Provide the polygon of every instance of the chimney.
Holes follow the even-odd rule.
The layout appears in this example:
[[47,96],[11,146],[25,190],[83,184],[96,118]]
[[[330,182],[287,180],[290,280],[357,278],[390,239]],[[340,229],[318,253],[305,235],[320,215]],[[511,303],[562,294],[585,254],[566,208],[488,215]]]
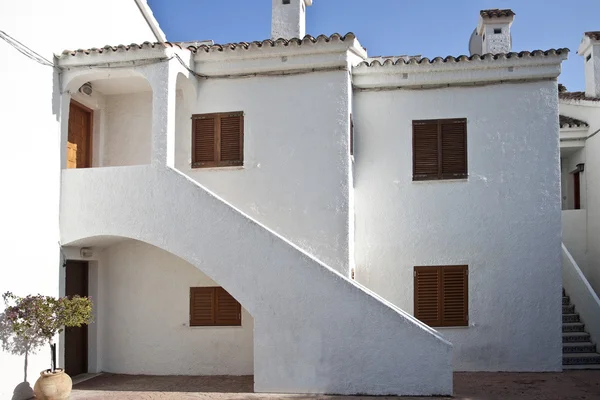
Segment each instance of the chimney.
[[584,57],[585,79],[585,93],[587,97],[600,97],[600,31],[593,32],[586,32],[576,53]]
[[281,38],[287,39],[298,38],[304,38],[306,30],[305,26],[306,24],[306,7],[312,5],[312,0],[272,0],[272,25],[271,38],[274,40]]
[[[472,41],[477,40],[477,45],[475,46],[477,50],[481,49],[480,54],[492,53],[493,54],[512,52],[512,38],[510,30],[515,14],[511,9],[489,9],[480,11],[480,16],[478,25]],[[472,50],[473,53],[473,46],[471,46]]]

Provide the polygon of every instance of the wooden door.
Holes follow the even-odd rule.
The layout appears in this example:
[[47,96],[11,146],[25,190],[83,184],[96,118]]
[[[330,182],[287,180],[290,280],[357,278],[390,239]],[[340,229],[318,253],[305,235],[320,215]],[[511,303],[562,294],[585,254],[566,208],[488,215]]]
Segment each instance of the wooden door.
[[576,171],[573,175],[574,183],[574,209],[579,209],[581,208],[580,203],[580,173]]
[[[81,327],[65,328],[65,370],[70,376],[74,376],[88,372],[88,330],[86,325]],[[88,296],[88,263],[85,261],[76,261],[68,260],[66,267],[66,281],[65,292],[66,296],[80,295],[81,296]]]
[[67,158],[67,168],[87,168],[91,167],[91,153],[92,131],[92,111],[86,107],[72,100],[70,106],[68,129]]

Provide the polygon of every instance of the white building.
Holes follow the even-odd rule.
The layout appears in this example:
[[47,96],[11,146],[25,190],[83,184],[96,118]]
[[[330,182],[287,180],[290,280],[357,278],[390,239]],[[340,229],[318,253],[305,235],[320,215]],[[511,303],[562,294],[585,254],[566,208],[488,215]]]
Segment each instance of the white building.
[[[71,331],[61,338],[61,363],[71,373],[100,371],[131,374],[254,375],[256,392],[431,395],[452,393],[452,371],[557,371],[562,369],[561,298],[561,206],[557,78],[568,49],[512,53],[510,28],[515,14],[509,10],[483,10],[470,44],[474,54],[490,50],[493,54],[428,59],[417,57],[369,57],[354,35],[304,36],[305,11],[311,0],[273,0],[272,41],[228,44],[166,42],[146,4],[138,0],[100,9],[128,21],[106,34],[101,15],[91,21],[66,17],[80,15],[73,1],[59,0],[64,19],[83,25],[86,36],[68,24],[57,26],[45,15],[22,24],[31,7],[2,4],[0,24],[12,36],[50,59],[57,48],[86,48],[58,53],[53,67],[38,65],[4,43],[1,50],[8,60],[2,83],[13,95],[3,97],[3,124],[9,133],[1,163],[2,178],[17,196],[2,197],[3,250],[8,256],[0,288],[18,293],[89,294],[95,299],[95,322],[87,330]],[[3,354],[0,394],[10,394],[21,378],[22,358]],[[43,354],[30,360],[30,378],[45,366]],[[32,29],[36,21],[53,34],[41,38]],[[91,48],[95,43],[142,43]]]
[[562,223],[564,248],[572,258],[568,264],[574,265],[565,276],[565,287],[573,300],[591,337],[591,341],[586,342],[588,347],[600,341],[600,301],[597,296],[600,292],[600,162],[597,157],[600,152],[600,67],[600,32],[586,32],[576,53],[584,58],[585,92],[568,92],[564,85],[559,87],[560,130],[562,201],[563,214]]

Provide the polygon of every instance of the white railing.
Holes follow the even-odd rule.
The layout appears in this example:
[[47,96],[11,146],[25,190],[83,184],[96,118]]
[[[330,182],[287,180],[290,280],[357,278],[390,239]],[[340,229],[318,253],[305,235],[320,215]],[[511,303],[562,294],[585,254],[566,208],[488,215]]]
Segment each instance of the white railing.
[[585,325],[586,330],[590,335],[593,341],[600,344],[600,300],[580,269],[576,262],[563,243],[562,245],[563,259],[563,286],[575,307]]

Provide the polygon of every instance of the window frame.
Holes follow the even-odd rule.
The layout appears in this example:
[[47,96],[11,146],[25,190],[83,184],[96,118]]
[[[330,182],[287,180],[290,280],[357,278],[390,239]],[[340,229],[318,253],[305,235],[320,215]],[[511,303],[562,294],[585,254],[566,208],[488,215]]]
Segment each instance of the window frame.
[[[245,114],[243,111],[233,111],[231,112],[205,113],[203,114],[192,114],[191,135],[191,169],[210,168],[235,167],[244,166],[244,136]],[[239,131],[240,149],[240,160],[229,160],[223,161],[220,159],[221,153],[221,126],[220,122],[222,117],[241,117],[240,132]],[[196,141],[195,120],[214,118],[215,122],[214,155],[214,161],[198,161],[195,149]]]
[[[434,328],[465,327],[469,327],[469,265],[440,265],[438,266],[414,266],[413,271],[414,280],[413,281],[413,314],[416,319]],[[446,323],[444,313],[445,308],[443,288],[444,288],[444,269],[458,269],[456,268],[462,269],[464,273],[464,286],[463,290],[465,311],[464,320],[462,323]],[[426,270],[436,270],[438,277],[437,297],[436,298],[439,316],[439,324],[430,324],[431,321],[429,322],[422,320],[418,314],[419,306],[419,301],[417,274],[419,269]]]
[[[242,327],[242,319],[241,304],[223,288],[219,286],[199,286],[195,287],[190,287],[189,296],[189,327]],[[193,319],[192,311],[194,304],[194,291],[199,289],[205,290],[212,289],[213,292],[212,297],[212,323],[199,323]],[[218,309],[218,291],[220,290],[224,292],[236,301],[237,305],[238,318],[235,324],[219,322],[219,316],[217,315]]]
[[[430,119],[412,120],[412,181],[455,180],[461,180],[468,179],[469,174],[468,163],[468,122],[467,118],[446,118],[444,119]],[[437,151],[438,155],[437,166],[438,171],[436,175],[419,176],[415,173],[416,161],[415,140],[416,134],[415,129],[415,125],[430,124],[434,122],[437,122]],[[445,175],[442,170],[443,162],[442,139],[442,123],[464,123],[464,149],[465,157],[464,162],[465,168],[465,172],[459,174]]]

